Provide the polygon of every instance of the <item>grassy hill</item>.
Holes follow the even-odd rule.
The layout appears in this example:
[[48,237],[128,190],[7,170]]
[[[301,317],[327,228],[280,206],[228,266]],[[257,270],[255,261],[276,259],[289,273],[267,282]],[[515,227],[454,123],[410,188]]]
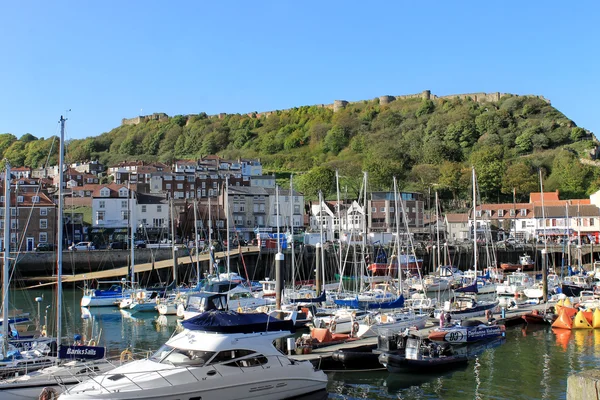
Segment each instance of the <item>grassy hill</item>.
[[[544,100],[534,97],[506,95],[497,102],[476,102],[468,98],[425,100],[417,98],[397,100],[383,106],[378,99],[348,104],[344,109],[335,112],[327,107],[306,106],[264,115],[230,115],[210,117],[203,113],[191,116],[176,116],[163,121],[148,121],[133,125],[124,125],[95,137],[69,142],[66,158],[71,161],[97,158],[108,165],[127,159],[158,160],[168,162],[176,158],[192,158],[215,153],[225,158],[259,158],[267,171],[274,172],[283,178],[291,173],[302,174],[295,182],[310,197],[314,197],[319,189],[330,195],[335,192],[333,171],[337,169],[341,176],[341,188],[354,198],[360,190],[363,171],[368,171],[370,189],[389,189],[392,185],[392,177],[398,177],[400,189],[417,191],[438,190],[445,200],[467,197],[470,166],[475,166],[482,195],[489,200],[512,199],[513,187],[517,193],[517,200],[524,200],[530,191],[539,190],[538,169],[543,170],[545,190],[560,190],[563,197],[577,197],[598,189],[600,185],[596,168],[579,163],[596,144],[592,134],[576,124]],[[36,166],[36,160],[29,153],[16,157],[36,140],[21,144],[23,138],[4,147],[4,135],[0,135],[0,149],[10,160]]]

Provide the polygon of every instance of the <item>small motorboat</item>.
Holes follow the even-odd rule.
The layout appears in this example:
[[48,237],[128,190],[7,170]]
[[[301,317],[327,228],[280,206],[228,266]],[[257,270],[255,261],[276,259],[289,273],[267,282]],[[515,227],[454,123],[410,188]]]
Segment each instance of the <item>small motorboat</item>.
[[557,315],[554,311],[554,306],[545,311],[534,310],[526,314],[522,315],[522,319],[528,324],[552,324],[557,317]]
[[471,343],[483,340],[488,340],[505,336],[505,327],[502,325],[489,325],[477,320],[466,320],[461,323],[448,326],[431,331],[428,337],[431,340],[436,341],[447,342],[453,344],[458,344]]

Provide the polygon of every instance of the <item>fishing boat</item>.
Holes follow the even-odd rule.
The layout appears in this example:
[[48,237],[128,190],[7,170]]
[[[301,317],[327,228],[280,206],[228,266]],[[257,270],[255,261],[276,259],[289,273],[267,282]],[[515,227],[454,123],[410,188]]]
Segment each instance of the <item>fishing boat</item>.
[[525,271],[531,271],[535,268],[535,263],[530,255],[524,254],[519,257],[519,263],[501,263],[500,268],[505,272],[513,272],[518,270]]
[[582,291],[587,290],[593,290],[592,285],[588,276],[578,275],[574,275],[572,276],[568,276],[564,278],[562,283],[561,290],[564,295],[568,297],[575,297],[579,296]]
[[314,396],[325,391],[328,377],[322,371],[316,370],[310,362],[290,359],[275,348],[272,341],[291,335],[292,321],[281,321],[262,314],[242,314],[231,311],[210,311],[184,322],[184,331],[173,337],[148,359],[135,361],[90,379],[67,390],[60,397],[64,400],[132,399],[137,398],[172,400],[186,398],[209,400],[214,399],[289,399],[301,396]]

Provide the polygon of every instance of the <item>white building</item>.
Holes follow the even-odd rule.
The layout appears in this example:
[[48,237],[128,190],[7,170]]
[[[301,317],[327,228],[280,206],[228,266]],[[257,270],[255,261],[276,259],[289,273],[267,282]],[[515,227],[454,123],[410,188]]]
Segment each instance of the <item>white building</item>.
[[[290,190],[279,189],[279,225],[281,229],[292,226],[296,229],[302,227],[304,223],[304,197],[302,193],[295,191],[294,190],[290,196]],[[268,225],[272,228],[276,228],[278,223],[276,208],[276,189],[268,188],[264,188],[269,197],[268,205],[269,209],[268,215],[269,217]]]
[[117,228],[128,227],[130,211],[134,209],[135,205],[135,199],[130,199],[130,190],[125,186],[114,183],[101,185],[95,190],[92,196],[92,227]]

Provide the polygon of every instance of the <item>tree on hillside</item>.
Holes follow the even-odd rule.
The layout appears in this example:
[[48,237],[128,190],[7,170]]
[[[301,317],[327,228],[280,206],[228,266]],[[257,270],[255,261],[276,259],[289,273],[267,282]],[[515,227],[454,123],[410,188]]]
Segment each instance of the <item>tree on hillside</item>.
[[437,165],[429,164],[416,164],[412,169],[407,178],[408,181],[415,183],[415,188],[417,192],[423,193],[427,193],[432,186],[437,186],[440,176],[440,170]]
[[581,164],[575,155],[568,151],[563,150],[558,153],[555,158],[552,167],[552,172],[551,177],[557,181],[559,186],[559,190],[568,198],[579,198],[585,196],[586,192],[586,185],[589,172],[589,168]]
[[439,171],[440,171],[439,182],[440,187],[449,190],[452,194],[453,200],[456,201],[458,196],[459,191],[464,190],[463,184],[461,179],[463,166],[460,163],[448,161],[444,161],[440,166]]
[[498,195],[500,192],[502,180],[504,173],[503,150],[502,146],[484,147],[472,153],[470,158],[471,164],[475,167],[479,189],[480,189],[482,198],[491,199]]
[[322,192],[324,197],[326,197],[335,190],[335,171],[327,167],[318,166],[311,169],[311,170],[299,177],[298,185],[302,193],[309,199],[316,199],[320,190]]
[[539,191],[539,184],[536,171],[530,166],[521,162],[520,162],[509,165],[502,180],[502,193],[511,194],[515,191],[517,201],[526,201],[529,197],[530,193]]

